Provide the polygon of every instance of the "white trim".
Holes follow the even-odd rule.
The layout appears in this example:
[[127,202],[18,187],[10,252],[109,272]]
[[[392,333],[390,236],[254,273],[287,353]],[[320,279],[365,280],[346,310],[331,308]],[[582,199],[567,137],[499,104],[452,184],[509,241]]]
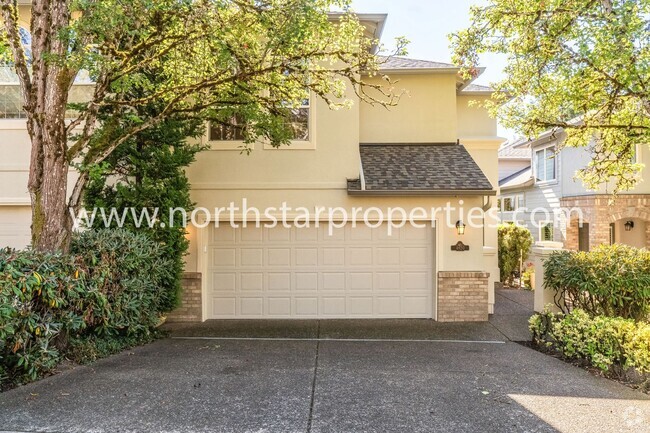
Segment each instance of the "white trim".
[[31,202],[29,198],[17,197],[15,198],[0,198],[0,206],[31,206]]

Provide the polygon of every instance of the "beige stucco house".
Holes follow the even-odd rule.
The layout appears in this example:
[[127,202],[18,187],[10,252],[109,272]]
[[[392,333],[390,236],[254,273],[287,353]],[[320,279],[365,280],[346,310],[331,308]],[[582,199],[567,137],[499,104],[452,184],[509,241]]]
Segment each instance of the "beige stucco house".
[[[276,148],[256,142],[250,155],[242,155],[236,131],[207,127],[203,142],[209,146],[188,170],[193,199],[202,211],[198,224],[187,229],[191,245],[187,263],[183,305],[169,317],[180,321],[232,318],[426,318],[444,321],[486,320],[494,305],[494,283],[498,276],[496,228],[465,228],[464,233],[454,225],[468,208],[494,209],[498,185],[497,149],[503,140],[497,136],[496,122],[483,110],[468,103],[489,97],[491,90],[462,79],[455,65],[393,57],[382,68],[406,93],[397,106],[390,109],[360,103],[350,89],[352,108],[333,111],[322,101],[311,97],[297,113],[298,132],[292,145]],[[14,84],[6,79],[0,89],[0,244],[23,248],[28,242],[30,209],[27,191],[29,140],[19,108],[13,106]],[[446,207],[452,205],[451,217],[420,215],[415,223],[391,229],[376,216],[398,207],[407,211]],[[255,214],[241,210],[243,202],[252,209],[275,209],[260,215],[263,223],[282,217],[283,202],[292,209],[284,212],[290,224],[271,227],[240,223]],[[372,226],[347,222],[341,215],[354,213],[354,208],[372,209]],[[380,38],[386,15],[359,15],[369,32]],[[299,208],[314,212],[298,224]],[[318,207],[336,211],[333,218],[315,211]],[[232,203],[241,208],[232,212],[218,211]],[[461,242],[467,248],[451,248]]]

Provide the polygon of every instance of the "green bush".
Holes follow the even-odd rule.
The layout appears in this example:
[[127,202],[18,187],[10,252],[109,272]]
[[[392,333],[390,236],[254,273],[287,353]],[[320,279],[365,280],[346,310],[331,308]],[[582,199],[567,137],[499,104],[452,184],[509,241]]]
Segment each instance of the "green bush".
[[[32,380],[51,370],[65,357],[93,359],[122,347],[150,338],[152,330],[158,322],[164,293],[159,286],[160,281],[168,277],[169,268],[162,249],[147,237],[124,230],[104,230],[100,231],[87,231],[74,237],[71,255],[41,253],[31,250],[17,251],[0,249],[0,386]],[[88,348],[90,344],[98,347],[94,352]]]
[[88,333],[100,335],[132,334],[146,332],[158,323],[168,291],[161,289],[162,282],[170,278],[170,261],[165,258],[163,248],[145,235],[122,229],[105,229],[103,230],[89,230],[74,238],[71,249],[72,253],[78,255],[89,268],[89,290],[102,294],[104,298],[103,302],[94,303],[87,313],[86,320],[89,326]]
[[581,308],[594,316],[599,315],[645,320],[650,312],[650,251],[617,244],[600,246],[589,252],[579,252],[561,251],[553,253],[544,263],[544,286],[555,291],[555,304],[565,312],[569,312],[574,308]]
[[591,316],[583,310],[576,309],[567,315],[550,313],[548,310],[531,318],[529,323],[534,342],[554,349],[559,351],[568,358],[585,360],[595,367],[607,372],[614,370],[619,373],[633,370],[642,374],[650,374],[650,324],[617,317]]
[[87,270],[75,257],[62,255],[41,253],[31,251],[14,251],[5,249],[0,251],[0,366],[4,377],[0,377],[0,383],[11,378],[32,380],[42,373],[51,370],[61,359],[60,347],[67,332],[77,332],[84,328],[83,305],[89,302],[86,287]]
[[506,284],[512,284],[515,273],[519,270],[520,260],[526,260],[533,242],[532,236],[529,230],[524,227],[518,226],[514,224],[503,224],[498,227],[498,260],[499,264],[501,281]]

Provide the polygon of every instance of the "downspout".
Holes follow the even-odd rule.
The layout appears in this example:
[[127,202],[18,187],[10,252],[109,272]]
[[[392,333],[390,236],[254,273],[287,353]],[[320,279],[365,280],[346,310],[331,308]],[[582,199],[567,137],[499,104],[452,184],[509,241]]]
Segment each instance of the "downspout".
[[366,186],[364,173],[362,161],[360,159],[360,168],[359,166],[360,172],[360,183],[361,191],[365,191],[366,190]]

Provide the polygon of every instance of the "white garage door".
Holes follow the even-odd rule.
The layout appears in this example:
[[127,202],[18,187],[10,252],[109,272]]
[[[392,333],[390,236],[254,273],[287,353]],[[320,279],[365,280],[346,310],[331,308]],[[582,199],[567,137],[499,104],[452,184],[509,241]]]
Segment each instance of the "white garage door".
[[359,318],[431,318],[434,310],[434,230],[430,228],[416,228],[408,225],[400,229],[394,229],[392,236],[388,236],[386,226],[375,228],[348,225],[329,234],[327,226],[304,228],[233,228],[229,225],[210,228],[207,268],[208,318]]
[[30,229],[31,223],[31,208],[28,206],[0,206],[0,248],[9,247],[20,249],[24,248],[31,243],[31,233]]

